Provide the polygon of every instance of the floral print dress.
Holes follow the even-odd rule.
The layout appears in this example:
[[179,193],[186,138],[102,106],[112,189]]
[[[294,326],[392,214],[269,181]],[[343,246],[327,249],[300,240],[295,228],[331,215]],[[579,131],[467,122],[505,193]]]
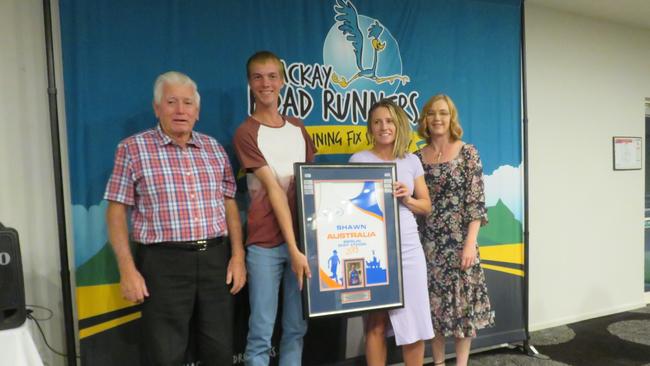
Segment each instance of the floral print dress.
[[457,157],[447,162],[426,164],[420,151],[415,153],[422,162],[425,172],[425,180],[428,187],[433,207],[432,214],[418,219],[418,226],[427,261],[428,282],[433,323],[436,334],[458,337],[476,337],[476,330],[494,325],[494,313],[491,309],[484,273],[479,263],[479,253],[477,245],[477,259],[474,265],[464,272],[460,268],[460,259],[469,223],[475,220],[481,220],[481,225],[487,224],[487,210],[485,206],[482,165],[477,149],[472,145],[464,143]]

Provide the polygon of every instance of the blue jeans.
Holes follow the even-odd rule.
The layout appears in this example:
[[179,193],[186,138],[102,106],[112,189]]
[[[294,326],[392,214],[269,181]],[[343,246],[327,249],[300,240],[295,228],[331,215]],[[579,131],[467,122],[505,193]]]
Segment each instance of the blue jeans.
[[269,354],[271,350],[271,341],[277,312],[280,282],[283,286],[282,327],[279,356],[279,366],[292,366],[301,365],[303,342],[303,338],[307,329],[307,322],[303,319],[302,308],[302,300],[296,277],[292,270],[288,249],[286,243],[273,248],[266,248],[255,245],[248,245],[246,259],[248,275],[248,284],[250,308],[249,329],[245,353],[246,365],[251,366],[267,366],[269,362]]

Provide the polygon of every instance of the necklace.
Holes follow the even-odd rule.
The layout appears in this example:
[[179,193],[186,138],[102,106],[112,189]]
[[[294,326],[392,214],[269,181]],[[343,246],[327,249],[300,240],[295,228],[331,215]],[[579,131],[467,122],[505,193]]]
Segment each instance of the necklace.
[[442,142],[444,143],[441,143],[437,152],[434,150],[434,146],[431,144],[428,145],[429,149],[430,149],[431,153],[432,162],[437,164],[443,162],[443,158],[446,153],[445,149],[446,150],[454,149],[452,148],[454,147],[449,144]]
[[[434,163],[440,163],[440,162],[442,158],[443,152],[443,150],[444,149],[440,148],[434,161]],[[434,156],[436,155],[435,151],[433,151],[433,147],[431,147],[431,150]]]

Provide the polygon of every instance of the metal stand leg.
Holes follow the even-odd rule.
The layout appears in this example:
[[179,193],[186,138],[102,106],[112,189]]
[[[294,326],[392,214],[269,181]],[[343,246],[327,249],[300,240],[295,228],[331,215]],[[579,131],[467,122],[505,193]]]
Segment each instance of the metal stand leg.
[[534,346],[527,340],[526,339],[520,347],[520,350],[527,355],[538,359],[548,360],[551,358],[538,352]]

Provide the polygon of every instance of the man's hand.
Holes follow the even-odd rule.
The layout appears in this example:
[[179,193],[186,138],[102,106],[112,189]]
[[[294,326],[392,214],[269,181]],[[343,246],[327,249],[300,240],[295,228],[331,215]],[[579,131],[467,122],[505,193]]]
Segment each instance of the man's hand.
[[139,304],[143,302],[145,298],[149,296],[145,281],[137,269],[133,268],[125,271],[121,274],[120,285],[122,295],[125,300]]
[[293,224],[292,215],[290,210],[286,193],[279,183],[275,174],[270,167],[265,165],[254,170],[254,174],[262,183],[266,190],[277,221],[288,248],[291,262],[291,268],[296,275],[298,280],[299,287],[301,290],[304,276],[311,278],[311,274],[306,257],[299,251],[296,245]]
[[247,272],[244,258],[241,256],[233,256],[229,261],[227,272],[226,284],[229,285],[233,284],[229,292],[233,295],[237,294],[244,286],[246,283]]
[[299,288],[302,291],[303,283],[303,279],[305,275],[307,278],[311,278],[311,273],[306,256],[298,250],[296,249],[290,252],[291,267],[293,272],[296,274],[298,282]]
[[120,274],[120,287],[122,295],[125,300],[139,304],[143,302],[149,295],[144,279],[135,266],[129,243],[127,219],[127,205],[117,202],[109,201],[106,214],[108,234],[109,240],[114,251]]

